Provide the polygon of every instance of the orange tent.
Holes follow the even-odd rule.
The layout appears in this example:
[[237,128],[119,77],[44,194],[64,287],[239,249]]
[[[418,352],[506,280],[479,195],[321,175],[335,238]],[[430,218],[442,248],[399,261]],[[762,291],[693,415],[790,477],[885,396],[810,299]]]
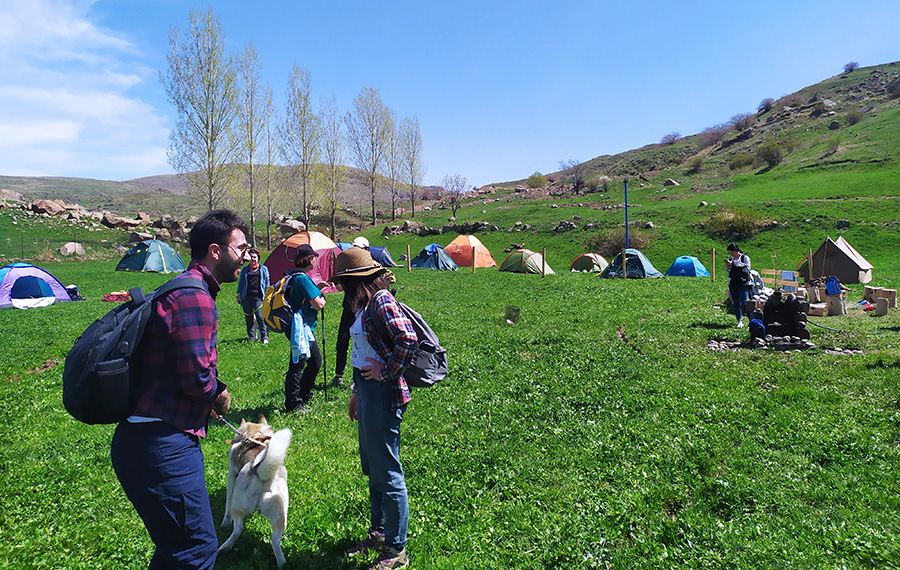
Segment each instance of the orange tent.
[[444,248],[446,252],[454,261],[460,267],[473,267],[473,246],[475,249],[475,267],[496,267],[497,264],[489,250],[475,236],[469,235],[460,235]]

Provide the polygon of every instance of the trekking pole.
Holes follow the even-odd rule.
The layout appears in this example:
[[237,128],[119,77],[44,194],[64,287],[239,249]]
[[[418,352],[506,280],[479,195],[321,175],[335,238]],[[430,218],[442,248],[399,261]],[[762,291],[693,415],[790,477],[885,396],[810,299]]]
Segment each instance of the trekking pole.
[[327,365],[325,345],[325,306],[322,309],[322,345],[320,348],[320,352],[322,356],[323,362],[322,370],[323,374],[323,386],[325,394],[325,401],[328,402],[328,382]]

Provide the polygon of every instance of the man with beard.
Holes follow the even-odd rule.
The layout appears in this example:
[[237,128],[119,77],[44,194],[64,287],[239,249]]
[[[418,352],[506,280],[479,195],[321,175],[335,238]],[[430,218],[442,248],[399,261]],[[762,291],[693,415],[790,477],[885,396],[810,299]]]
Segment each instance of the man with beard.
[[179,288],[156,300],[144,334],[132,362],[134,409],[128,419],[117,426],[111,449],[112,463],[123,489],[144,523],[156,547],[149,568],[209,569],[214,565],[218,544],[205,482],[203,456],[199,440],[206,436],[209,416],[225,414],[230,406],[230,396],[217,371],[217,314],[215,299],[222,283],[236,281],[247,257],[249,229],[240,217],[228,210],[215,210],[207,213],[195,223],[190,233],[191,261],[187,270],[174,279],[194,278],[203,282],[205,288]]

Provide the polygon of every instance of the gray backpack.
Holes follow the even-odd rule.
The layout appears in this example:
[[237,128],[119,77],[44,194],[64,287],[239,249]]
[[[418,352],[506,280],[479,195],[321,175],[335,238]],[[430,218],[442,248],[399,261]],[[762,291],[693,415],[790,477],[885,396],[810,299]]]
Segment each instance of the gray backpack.
[[[402,302],[397,302],[411,322],[413,329],[418,337],[419,345],[415,351],[412,361],[402,375],[409,387],[429,387],[445,378],[448,374],[447,355],[446,350],[442,348],[436,335],[420,314]],[[370,302],[366,310],[378,333],[389,345],[393,344],[390,338],[386,325],[376,312],[374,305]]]

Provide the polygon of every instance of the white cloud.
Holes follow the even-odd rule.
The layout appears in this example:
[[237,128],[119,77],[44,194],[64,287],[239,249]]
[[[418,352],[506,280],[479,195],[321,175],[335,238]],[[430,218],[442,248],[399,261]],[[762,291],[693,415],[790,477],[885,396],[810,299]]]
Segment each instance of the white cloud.
[[164,154],[168,131],[158,109],[134,96],[133,90],[157,78],[132,45],[123,35],[96,26],[86,16],[94,0],[2,0],[0,9],[0,93],[0,174],[29,175],[80,176],[113,179],[125,179],[168,171]]

